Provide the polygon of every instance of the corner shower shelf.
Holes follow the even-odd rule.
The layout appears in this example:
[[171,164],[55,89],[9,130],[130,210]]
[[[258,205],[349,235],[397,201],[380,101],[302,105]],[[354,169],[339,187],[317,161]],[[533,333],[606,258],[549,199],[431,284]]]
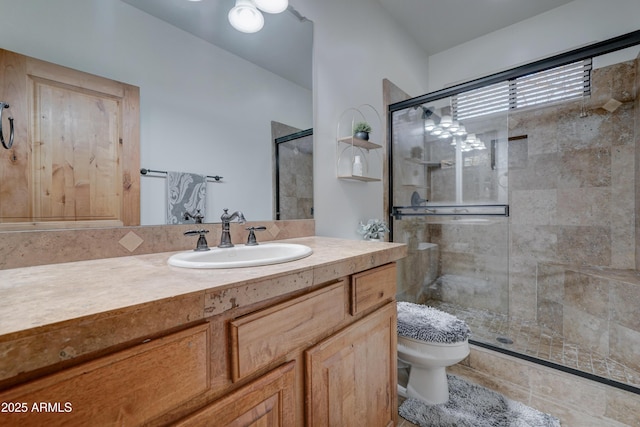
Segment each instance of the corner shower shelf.
[[[376,161],[375,166],[376,172],[371,173],[370,167],[371,151],[383,148],[383,146],[379,144],[353,136],[353,130],[357,122],[363,121],[369,123],[372,127],[372,133],[378,135],[382,135],[381,118],[375,108],[368,104],[364,104],[356,108],[349,108],[342,113],[338,121],[336,135],[336,174],[338,179],[343,180],[349,180],[363,182],[374,182],[381,181],[382,170],[382,161],[378,153],[378,157],[380,161]],[[360,156],[363,163],[364,175],[353,175],[351,172],[353,163],[356,155]],[[363,112],[364,107],[371,111],[368,115]],[[349,156],[344,156],[349,149]],[[351,133],[346,137],[344,133]]]

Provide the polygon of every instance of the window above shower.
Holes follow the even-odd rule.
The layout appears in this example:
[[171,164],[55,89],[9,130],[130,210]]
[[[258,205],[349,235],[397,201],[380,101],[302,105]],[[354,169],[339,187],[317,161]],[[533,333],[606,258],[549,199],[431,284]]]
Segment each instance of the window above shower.
[[591,81],[592,59],[588,58],[583,60],[505,81],[492,85],[461,93],[453,96],[452,101],[453,116],[460,120],[478,117],[506,111],[536,106],[535,107],[573,100],[587,98],[591,93]]

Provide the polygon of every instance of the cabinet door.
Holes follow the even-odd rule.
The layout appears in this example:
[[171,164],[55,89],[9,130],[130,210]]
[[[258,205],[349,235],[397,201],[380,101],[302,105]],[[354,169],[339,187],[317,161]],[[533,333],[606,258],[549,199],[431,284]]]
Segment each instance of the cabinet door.
[[315,346],[305,352],[306,363],[305,384],[307,394],[306,411],[307,425],[312,426],[394,426],[397,420],[396,305],[394,301]]
[[222,399],[213,403],[178,423],[175,425],[181,427],[213,426],[238,427],[250,426],[271,427],[295,426],[295,409],[296,401],[294,392],[295,366],[295,361],[291,361],[243,387]]

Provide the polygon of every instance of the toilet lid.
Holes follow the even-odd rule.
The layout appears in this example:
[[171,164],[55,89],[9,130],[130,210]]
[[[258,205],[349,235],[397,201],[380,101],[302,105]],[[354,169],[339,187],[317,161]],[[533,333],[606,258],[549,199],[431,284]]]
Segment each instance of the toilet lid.
[[428,342],[448,344],[460,342],[468,339],[471,332],[467,324],[463,321],[452,315],[440,310],[428,306],[406,302],[398,302],[397,306],[398,318],[397,323],[398,335],[400,336]]

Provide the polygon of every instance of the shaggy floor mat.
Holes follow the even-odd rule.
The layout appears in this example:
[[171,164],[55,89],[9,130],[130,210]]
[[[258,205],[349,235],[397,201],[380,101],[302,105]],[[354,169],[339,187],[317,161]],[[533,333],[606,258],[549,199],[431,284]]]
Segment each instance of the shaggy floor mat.
[[434,405],[428,405],[416,399],[409,398],[404,401],[399,409],[399,414],[409,421],[422,427],[544,427],[561,427],[558,419],[518,402],[513,401],[498,393],[476,384],[470,383],[456,376],[448,375],[450,398],[446,404]]

